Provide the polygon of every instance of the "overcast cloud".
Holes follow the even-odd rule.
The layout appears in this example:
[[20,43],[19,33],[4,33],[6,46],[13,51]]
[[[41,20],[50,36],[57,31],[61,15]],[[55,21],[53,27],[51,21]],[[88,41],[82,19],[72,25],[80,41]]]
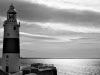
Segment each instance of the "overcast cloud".
[[0,0],[0,48],[2,48],[3,32],[3,23],[6,18],[6,13],[9,8],[10,4],[13,3],[18,14],[17,20],[18,18],[18,23],[20,20],[21,25],[20,29],[20,33],[21,43],[20,42],[21,48],[21,57],[34,57],[53,58],[100,58],[100,45],[99,47],[100,41],[100,1],[98,0],[55,0]]

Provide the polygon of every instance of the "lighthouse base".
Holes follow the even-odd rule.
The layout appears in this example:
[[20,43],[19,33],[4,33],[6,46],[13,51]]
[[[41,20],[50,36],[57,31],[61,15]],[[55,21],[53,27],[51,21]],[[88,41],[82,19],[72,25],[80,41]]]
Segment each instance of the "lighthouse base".
[[14,73],[20,71],[20,54],[18,53],[3,53],[2,60],[2,70],[8,73]]

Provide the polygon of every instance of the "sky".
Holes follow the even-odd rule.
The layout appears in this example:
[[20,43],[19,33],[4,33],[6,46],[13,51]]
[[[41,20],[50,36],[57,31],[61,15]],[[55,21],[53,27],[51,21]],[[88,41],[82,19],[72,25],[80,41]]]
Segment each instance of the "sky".
[[0,53],[0,57],[2,56],[2,52],[3,36],[3,23],[6,19],[7,11],[8,10],[11,3],[13,3],[17,12],[17,18],[21,25],[20,30],[20,45],[21,57],[25,57],[40,58],[100,58],[100,0],[0,0],[0,49],[1,47]]

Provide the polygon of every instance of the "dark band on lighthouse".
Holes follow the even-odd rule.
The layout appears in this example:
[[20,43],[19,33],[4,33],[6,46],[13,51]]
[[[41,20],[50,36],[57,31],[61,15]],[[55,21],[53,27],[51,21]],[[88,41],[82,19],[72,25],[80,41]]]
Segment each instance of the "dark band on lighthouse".
[[19,46],[20,48],[19,43],[19,39],[17,38],[4,38],[3,45],[3,53],[20,53],[20,49]]

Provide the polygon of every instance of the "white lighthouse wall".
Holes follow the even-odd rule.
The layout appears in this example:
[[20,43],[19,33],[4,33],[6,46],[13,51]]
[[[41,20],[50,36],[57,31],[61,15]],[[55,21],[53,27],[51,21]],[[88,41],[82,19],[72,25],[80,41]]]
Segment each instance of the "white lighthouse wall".
[[8,72],[13,73],[14,72],[18,72],[20,69],[20,54],[18,53],[5,53],[4,55],[3,53],[2,64],[2,68],[6,73],[6,66],[8,66]]
[[19,26],[16,24],[12,24],[14,23],[5,25],[4,30],[4,38],[19,38]]

